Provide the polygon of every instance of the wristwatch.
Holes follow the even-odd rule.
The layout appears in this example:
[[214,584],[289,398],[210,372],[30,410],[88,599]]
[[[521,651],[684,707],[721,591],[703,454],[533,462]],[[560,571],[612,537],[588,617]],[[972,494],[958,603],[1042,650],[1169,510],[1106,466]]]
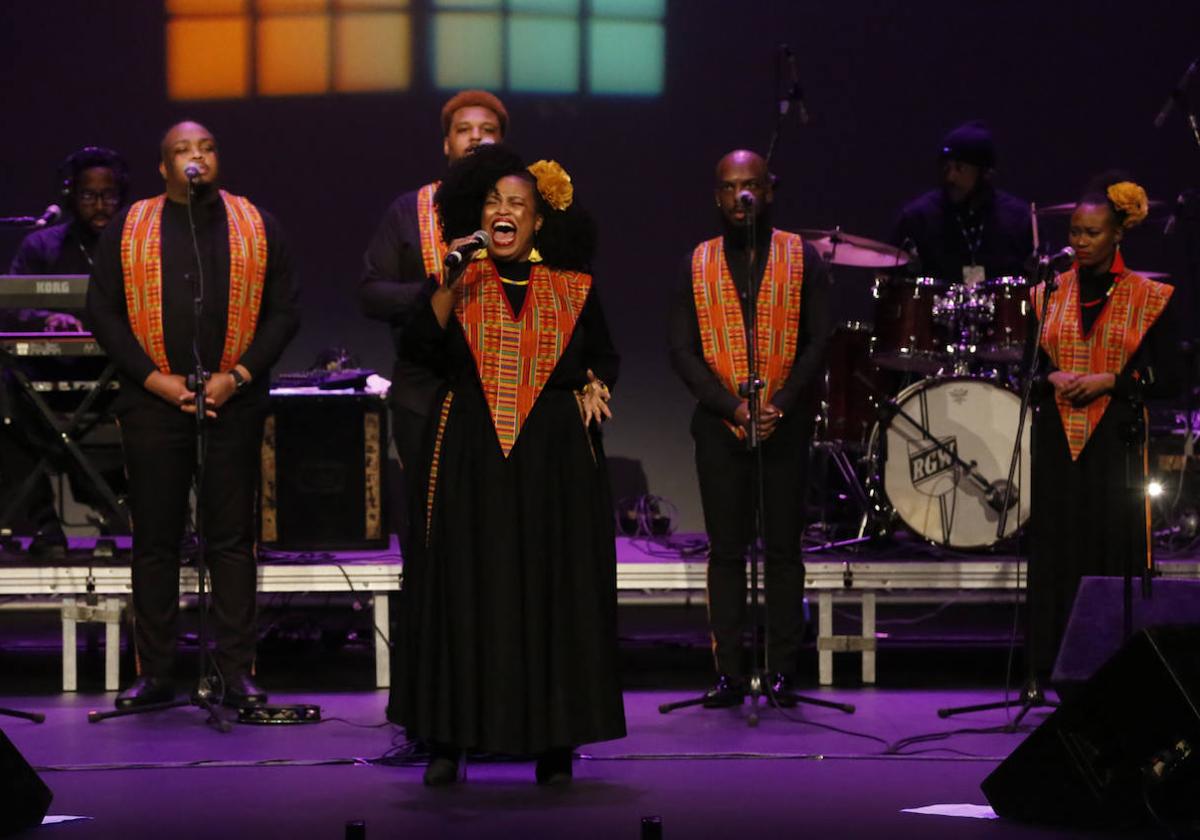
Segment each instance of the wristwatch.
[[235,391],[241,391],[246,386],[248,381],[246,379],[237,368],[234,368],[229,371],[229,375],[234,379],[235,385]]

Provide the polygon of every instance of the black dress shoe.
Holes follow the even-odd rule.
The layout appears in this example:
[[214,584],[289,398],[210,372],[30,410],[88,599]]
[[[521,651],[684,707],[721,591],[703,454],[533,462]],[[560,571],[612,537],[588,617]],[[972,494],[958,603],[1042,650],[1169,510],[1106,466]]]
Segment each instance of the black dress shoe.
[[549,786],[564,785],[570,783],[572,779],[572,766],[573,750],[569,748],[558,748],[549,750],[541,754],[537,758],[535,769],[535,777],[538,785]]
[[38,531],[31,540],[28,549],[31,556],[40,561],[57,562],[66,561],[68,545],[66,537],[60,528],[46,528]]
[[703,703],[703,708],[723,708],[741,705],[744,701],[745,691],[744,683],[725,674],[720,674],[712,688],[705,693]]
[[135,708],[153,704],[173,701],[175,697],[174,687],[169,679],[147,676],[139,676],[128,688],[118,694],[115,703],[115,707],[120,710]]
[[776,673],[770,677],[770,692],[775,704],[783,708],[791,708],[797,705],[793,680],[790,676],[780,673]]
[[264,705],[268,699],[267,693],[247,674],[242,673],[226,681],[223,705],[233,708],[252,707]]
[[466,780],[466,764],[463,751],[449,745],[431,745],[431,757],[423,776],[423,784],[432,787],[446,786]]

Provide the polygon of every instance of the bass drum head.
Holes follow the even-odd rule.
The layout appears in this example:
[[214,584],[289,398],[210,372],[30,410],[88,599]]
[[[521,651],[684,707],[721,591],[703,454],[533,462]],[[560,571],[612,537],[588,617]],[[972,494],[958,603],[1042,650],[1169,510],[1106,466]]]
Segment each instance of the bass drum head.
[[[999,513],[986,502],[984,490],[898,411],[887,423],[876,425],[871,441],[887,501],[898,516],[912,531],[935,543],[957,549],[982,549],[996,544]],[[903,411],[926,426],[932,435],[955,451],[964,462],[976,462],[980,474],[991,483],[1007,480],[1019,415],[1020,399],[1016,394],[989,381],[966,378],[926,379],[903,390],[895,400]],[[1010,510],[1004,536],[1012,535],[1027,521],[1030,511],[1030,456],[1031,418],[1027,413],[1014,494],[1020,502]]]

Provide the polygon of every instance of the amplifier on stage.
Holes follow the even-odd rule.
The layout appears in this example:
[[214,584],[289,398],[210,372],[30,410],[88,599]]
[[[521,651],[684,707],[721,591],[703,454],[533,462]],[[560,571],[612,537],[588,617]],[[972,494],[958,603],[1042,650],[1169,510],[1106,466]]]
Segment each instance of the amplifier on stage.
[[386,546],[389,540],[384,513],[382,470],[387,456],[388,431],[385,399],[381,395],[361,392],[326,392],[313,389],[287,389],[271,393],[271,410],[266,421],[262,450],[262,494],[260,510],[260,539],[264,547],[286,550],[366,549]]

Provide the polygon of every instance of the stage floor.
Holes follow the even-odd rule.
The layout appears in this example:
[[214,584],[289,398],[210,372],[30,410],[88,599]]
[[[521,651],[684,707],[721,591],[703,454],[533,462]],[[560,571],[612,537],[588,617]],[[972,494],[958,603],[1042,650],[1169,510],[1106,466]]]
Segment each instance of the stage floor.
[[346,820],[365,819],[369,837],[638,837],[641,817],[659,815],[665,839],[757,836],[981,838],[1089,836],[1002,821],[903,813],[901,809],[944,803],[986,804],[978,784],[1027,733],[965,734],[912,746],[902,755],[884,753],[901,738],[963,727],[983,729],[1005,725],[1005,712],[978,713],[951,720],[938,719],[936,708],[999,699],[1004,690],[816,689],[814,696],[857,704],[856,715],[814,707],[764,711],[758,728],[746,726],[747,706],[730,710],[687,709],[661,716],[656,706],[682,695],[660,691],[626,692],[627,739],[580,747],[573,785],[556,790],[537,787],[530,762],[470,762],[465,785],[432,791],[421,784],[421,767],[372,763],[402,741],[401,731],[383,722],[386,692],[276,694],[273,702],[319,702],[326,720],[317,725],[272,728],[238,725],[224,736],[206,725],[203,711],[187,708],[88,724],[87,710],[110,708],[114,694],[0,696],[0,705],[46,713],[44,725],[0,717],[0,725],[55,793],[50,814],[88,816],[91,820],[41,828],[21,836],[76,838],[342,837]]

